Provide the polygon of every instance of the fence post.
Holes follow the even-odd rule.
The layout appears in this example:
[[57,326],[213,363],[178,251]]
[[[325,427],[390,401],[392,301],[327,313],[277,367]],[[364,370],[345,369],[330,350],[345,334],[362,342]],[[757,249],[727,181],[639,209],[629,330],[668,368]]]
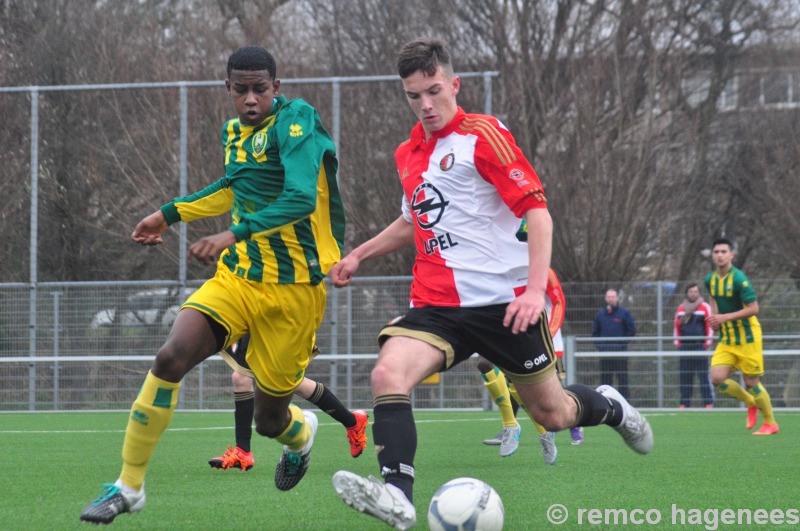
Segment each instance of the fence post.
[[[38,278],[38,171],[39,165],[38,156],[39,134],[39,90],[35,86],[31,92],[31,183],[30,198],[31,206],[30,217],[29,278],[30,282],[29,335],[29,354],[32,358],[36,356],[37,336],[36,332],[37,324]],[[29,363],[29,410],[36,410],[36,363]]]
[[663,286],[663,281],[656,281],[657,293],[657,334],[658,338],[657,343],[657,350],[659,354],[657,358],[657,407],[661,409],[664,405],[664,358],[661,354],[664,348],[663,335],[663,317],[664,313]]
[[[53,354],[54,358],[58,358],[60,349],[60,298],[61,292],[56,291],[52,292],[53,300]],[[59,363],[57,359],[53,365],[53,406],[55,410],[60,410],[59,399]]]
[[570,335],[565,337],[564,363],[565,367],[567,385],[571,385],[575,383],[576,378],[575,357],[575,336]]

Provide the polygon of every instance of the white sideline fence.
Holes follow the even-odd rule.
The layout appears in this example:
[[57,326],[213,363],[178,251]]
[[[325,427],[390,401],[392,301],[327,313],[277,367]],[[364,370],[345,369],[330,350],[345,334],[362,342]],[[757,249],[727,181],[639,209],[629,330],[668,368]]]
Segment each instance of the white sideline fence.
[[[125,282],[38,283],[34,334],[30,334],[30,284],[0,284],[0,411],[128,410],[182,300],[201,282],[139,281]],[[672,320],[683,295],[678,283],[664,281],[610,286],[598,283],[563,283],[568,308],[564,326],[567,381],[600,386],[598,359],[611,353],[596,353],[590,323],[601,305],[606,287],[621,289],[623,305],[633,312],[638,330],[628,350],[631,400],[637,407],[670,408],[678,406],[678,357],[682,355],[673,345]],[[309,365],[308,376],[329,386],[351,409],[372,407],[369,376],[377,354],[376,334],[383,325],[406,310],[410,277],[362,277],[343,290],[329,289],[327,316],[316,337],[323,353]],[[753,281],[760,300],[766,362],[765,384],[777,407],[800,407],[800,328],[800,292],[793,281]],[[441,375],[439,383],[420,385],[414,393],[414,406],[420,408],[493,408],[477,373],[475,360],[470,360]],[[182,386],[179,407],[185,410],[232,409],[232,389],[229,370],[219,356],[214,356],[189,373]],[[732,399],[717,396],[716,407],[740,407]],[[699,405],[699,392],[695,385],[695,405]]]

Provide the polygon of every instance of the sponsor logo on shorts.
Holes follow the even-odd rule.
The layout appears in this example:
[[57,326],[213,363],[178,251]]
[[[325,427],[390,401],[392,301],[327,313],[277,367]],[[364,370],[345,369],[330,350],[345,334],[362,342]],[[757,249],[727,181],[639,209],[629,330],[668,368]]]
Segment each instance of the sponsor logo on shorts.
[[547,355],[544,352],[537,357],[532,360],[525,361],[524,365],[526,369],[530,369],[535,366],[539,366],[542,364],[547,363],[548,359]]

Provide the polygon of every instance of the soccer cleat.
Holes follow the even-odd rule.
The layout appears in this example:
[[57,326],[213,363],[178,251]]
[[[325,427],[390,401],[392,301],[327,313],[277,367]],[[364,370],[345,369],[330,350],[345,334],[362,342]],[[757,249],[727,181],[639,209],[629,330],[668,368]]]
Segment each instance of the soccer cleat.
[[512,455],[518,449],[521,432],[521,427],[518,422],[514,426],[508,427],[504,427],[501,433],[501,442],[499,451],[501,457],[506,457]]
[[209,465],[213,468],[226,470],[234,467],[238,468],[242,471],[250,470],[254,465],[254,459],[251,452],[245,452],[238,446],[234,448],[229,446],[222,456],[214,458],[208,461]]
[[542,447],[542,452],[544,463],[548,465],[552,465],[556,463],[558,451],[554,440],[555,436],[555,432],[547,432],[538,436]]
[[333,477],[333,484],[336,492],[345,503],[360,512],[368,514],[399,530],[406,530],[416,525],[416,510],[414,506],[400,489],[393,485],[384,483],[372,476],[365,478],[347,471],[337,471]]
[[489,439],[486,439],[482,441],[484,445],[496,446],[501,445],[502,441],[503,430],[498,435],[493,438]]
[[750,430],[756,425],[757,421],[757,415],[759,410],[758,406],[747,406],[747,416],[746,429]]
[[288,447],[284,445],[284,450],[275,471],[275,483],[277,488],[283,491],[287,491],[295,487],[304,476],[309,466],[311,450],[318,425],[318,420],[315,414],[309,411],[303,411],[305,421],[311,430],[311,434],[309,439],[302,449],[298,451],[291,451]]
[[84,508],[80,516],[80,520],[87,522],[98,524],[111,524],[117,515],[127,512],[130,513],[137,512],[142,509],[145,503],[145,493],[143,488],[138,491],[134,491],[123,486],[119,478],[114,484],[103,484],[103,491],[98,498]]
[[583,428],[575,426],[570,430],[571,438],[571,445],[579,445],[584,443]]
[[347,428],[346,433],[350,446],[350,451],[353,458],[359,457],[366,447],[367,438],[366,433],[366,429],[368,425],[368,414],[363,410],[357,410],[352,412],[356,419],[356,423],[353,427]]
[[646,418],[628,403],[628,401],[614,388],[608,385],[602,385],[596,390],[608,399],[612,399],[620,403],[623,409],[623,418],[622,423],[618,426],[613,428],[620,434],[631,449],[641,454],[646,454],[652,451],[654,444],[654,440],[652,428]]
[[769,424],[765,422],[760,429],[752,433],[752,435],[773,435],[779,433],[779,427],[777,423]]

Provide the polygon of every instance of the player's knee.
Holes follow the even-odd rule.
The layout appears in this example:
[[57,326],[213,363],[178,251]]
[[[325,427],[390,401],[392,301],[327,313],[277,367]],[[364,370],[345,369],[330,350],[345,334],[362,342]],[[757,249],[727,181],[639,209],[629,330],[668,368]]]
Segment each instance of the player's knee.
[[402,366],[378,363],[373,369],[371,373],[371,384],[374,396],[380,396],[386,394],[409,394],[416,383],[410,375],[404,370]]
[[177,382],[181,380],[193,366],[188,362],[188,357],[184,356],[168,343],[160,348],[153,363],[152,370],[154,375],[166,381]]
[[233,370],[231,379],[235,392],[247,392],[253,390],[253,379],[239,373]]
[[374,393],[378,396],[388,391],[394,379],[391,371],[387,369],[384,365],[378,364],[373,368],[371,375],[371,383]]
[[477,368],[481,374],[485,374],[494,369],[494,364],[482,357],[478,357]]
[[548,431],[552,431],[554,432],[564,430],[573,427],[574,423],[563,412],[552,410],[534,410],[534,417],[538,423],[544,427]]
[[271,412],[255,416],[255,430],[260,435],[269,438],[274,438],[280,435],[286,428],[286,417],[285,412]]

